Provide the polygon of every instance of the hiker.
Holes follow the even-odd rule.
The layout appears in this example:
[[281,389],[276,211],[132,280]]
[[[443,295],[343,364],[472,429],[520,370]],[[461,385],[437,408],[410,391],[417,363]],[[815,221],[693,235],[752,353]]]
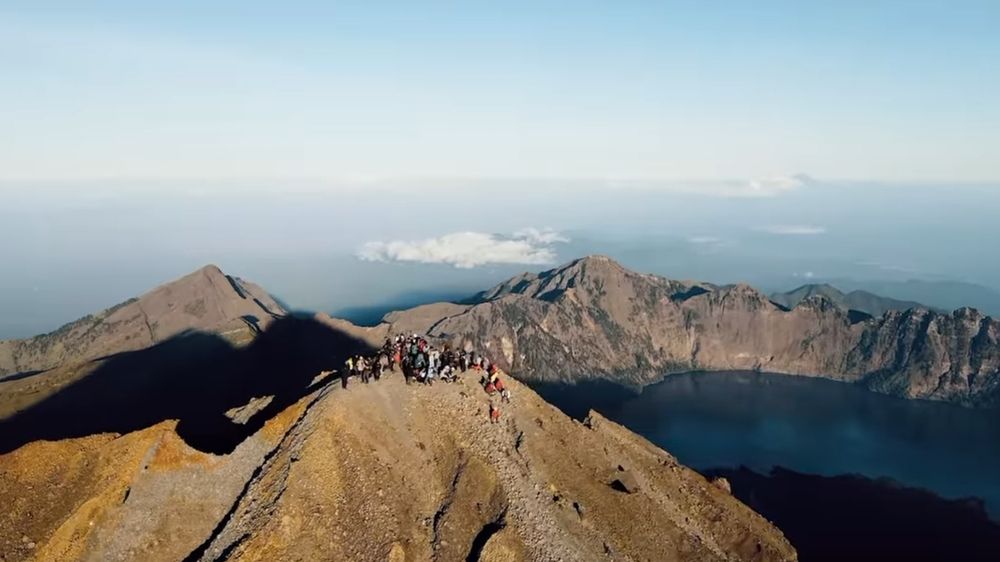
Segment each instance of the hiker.
[[511,395],[509,389],[504,388],[501,392],[501,398],[504,403],[510,403],[511,401]]
[[345,363],[345,368],[342,370],[341,375],[342,388],[346,389],[348,385],[348,379],[350,375],[354,369],[354,362],[353,357],[348,357]]
[[360,376],[362,383],[368,384],[369,381],[368,368],[365,358],[359,355],[355,363],[356,370],[357,370]]
[[380,378],[385,369],[390,365],[390,360],[387,352],[382,352],[379,356],[376,367],[375,378],[376,381],[380,380]]
[[441,363],[441,358],[440,353],[437,349],[429,348],[427,352],[428,356],[428,362],[429,366],[439,370]]
[[413,363],[413,367],[416,373],[421,373],[426,369],[427,363],[427,358],[425,354],[419,352],[414,356]]
[[411,380],[414,374],[412,368],[412,359],[408,355],[402,358],[401,367],[404,377],[405,384],[409,385],[411,384]]
[[490,424],[498,423],[500,418],[500,409],[490,402],[489,407],[489,414]]

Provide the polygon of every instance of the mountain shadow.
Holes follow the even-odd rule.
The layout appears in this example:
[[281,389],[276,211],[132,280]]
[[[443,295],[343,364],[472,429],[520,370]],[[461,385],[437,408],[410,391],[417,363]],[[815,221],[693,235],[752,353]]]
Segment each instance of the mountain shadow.
[[729,480],[735,496],[779,527],[798,551],[802,562],[907,560],[912,561],[995,561],[1000,548],[1000,525],[990,520],[981,501],[976,499],[948,500],[921,489],[905,487],[887,479],[872,479],[856,475],[845,475],[830,477],[800,473],[777,467],[767,476],[742,467],[738,469],[715,469],[702,472],[709,477],[722,476]]
[[[275,321],[246,348],[236,348],[218,335],[193,331],[180,334],[162,343],[143,350],[118,354],[105,359],[93,372],[34,405],[0,422],[0,455],[36,440],[58,440],[106,432],[125,433],[148,427],[169,419],[178,419],[177,433],[191,446],[205,453],[226,454],[263,426],[266,421],[314,389],[313,381],[321,371],[339,368],[349,355],[369,352],[371,346],[347,334],[309,318],[286,316]],[[225,412],[246,405],[252,398],[274,397],[243,424],[233,422]]]

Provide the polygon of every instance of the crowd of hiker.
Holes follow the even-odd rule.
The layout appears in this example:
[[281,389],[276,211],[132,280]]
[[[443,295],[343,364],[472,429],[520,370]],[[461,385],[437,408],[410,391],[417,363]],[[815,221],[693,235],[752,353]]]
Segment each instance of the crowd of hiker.
[[[347,359],[340,374],[342,387],[346,389],[350,378],[355,378],[365,385],[378,380],[389,372],[401,372],[407,385],[413,383],[433,385],[436,380],[451,384],[471,371],[480,377],[479,381],[485,392],[491,396],[498,396],[502,402],[511,402],[510,391],[504,386],[499,367],[483,354],[465,349],[455,350],[446,345],[439,349],[417,334],[408,336],[400,335],[386,339],[382,347],[373,354],[352,356]],[[490,423],[498,423],[501,410],[491,400],[489,412]]]

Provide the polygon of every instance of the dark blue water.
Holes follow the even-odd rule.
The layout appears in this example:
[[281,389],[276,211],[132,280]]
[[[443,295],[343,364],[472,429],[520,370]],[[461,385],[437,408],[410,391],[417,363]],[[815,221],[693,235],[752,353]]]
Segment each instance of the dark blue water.
[[539,385],[536,390],[571,416],[582,417],[590,407],[648,438],[696,470],[744,466],[766,475],[774,466],[822,476],[857,474],[873,478],[888,477],[906,486],[925,489],[945,498],[981,498],[992,518],[1000,522],[1000,411],[969,409],[942,403],[901,399],[873,393],[856,386],[820,379],[745,372],[675,374],[637,394],[603,383],[590,383],[573,386]]

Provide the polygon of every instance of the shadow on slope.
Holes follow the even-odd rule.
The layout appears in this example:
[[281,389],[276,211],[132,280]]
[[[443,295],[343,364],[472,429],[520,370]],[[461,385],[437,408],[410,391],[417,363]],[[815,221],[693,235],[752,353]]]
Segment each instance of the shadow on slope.
[[[36,440],[57,440],[106,432],[125,433],[148,427],[165,420],[178,419],[177,433],[191,446],[204,452],[226,454],[259,429],[266,421],[309,392],[314,378],[322,371],[339,367],[349,355],[369,351],[368,344],[309,318],[287,316],[277,320],[247,348],[237,349],[217,335],[200,332],[188,332],[144,350],[119,354],[106,359],[94,372],[25,410],[0,422],[0,455]],[[273,396],[272,401],[243,424],[234,423],[225,415],[228,410],[246,405],[253,397]]]
[[709,477],[723,476],[730,481],[734,495],[780,528],[798,551],[802,562],[907,560],[912,561],[994,561],[1000,549],[1000,526],[990,520],[980,499],[948,500],[924,490],[902,486],[890,480],[848,475],[829,477],[800,473],[778,467],[767,476],[742,467],[738,469],[715,469],[702,472]]

